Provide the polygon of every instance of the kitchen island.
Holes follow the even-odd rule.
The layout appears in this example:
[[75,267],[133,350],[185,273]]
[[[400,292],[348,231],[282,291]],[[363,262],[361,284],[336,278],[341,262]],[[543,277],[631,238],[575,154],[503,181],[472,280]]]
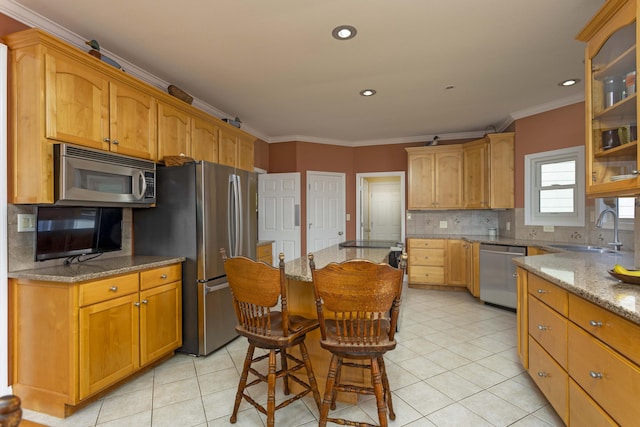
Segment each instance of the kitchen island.
[[[307,255],[285,263],[285,269],[287,288],[288,306],[291,314],[303,316],[309,318],[317,318],[314,289]],[[387,262],[390,250],[378,248],[342,248],[338,245],[334,245],[313,253],[316,268],[321,268],[332,262],[342,262],[355,259],[363,259],[377,263]],[[320,395],[324,396],[325,383],[328,373],[331,354],[320,346],[321,335],[318,328],[307,335],[306,343],[312,362],[314,373],[318,381]],[[369,373],[345,367],[342,374],[343,379],[356,384],[370,384]],[[355,403],[358,395],[351,393],[341,393],[337,396],[339,401],[351,403]]]

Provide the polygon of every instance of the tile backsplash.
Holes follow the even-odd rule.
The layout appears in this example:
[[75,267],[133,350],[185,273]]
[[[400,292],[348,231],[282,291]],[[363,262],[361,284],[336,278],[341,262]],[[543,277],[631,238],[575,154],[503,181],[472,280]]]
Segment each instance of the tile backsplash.
[[[35,238],[35,232],[17,232],[17,214],[35,214],[36,206],[28,205],[13,205],[9,204],[8,207],[8,260],[8,271],[14,271],[52,266],[62,265],[65,259],[58,259],[34,262]],[[108,258],[131,255],[132,253],[132,212],[130,208],[123,208],[123,221],[122,250],[104,253],[101,258]]]

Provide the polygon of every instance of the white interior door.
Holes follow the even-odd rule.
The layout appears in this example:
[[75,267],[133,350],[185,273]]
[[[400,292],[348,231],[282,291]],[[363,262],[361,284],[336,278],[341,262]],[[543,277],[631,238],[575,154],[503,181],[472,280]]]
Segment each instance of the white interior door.
[[382,240],[401,241],[401,210],[400,183],[399,180],[395,182],[371,182],[368,187],[369,189],[369,235],[371,240]]
[[273,249],[274,266],[278,263],[278,253],[284,253],[286,262],[301,257],[300,202],[301,193],[300,182],[300,172],[292,173],[258,174],[258,240],[274,240]]
[[317,251],[344,241],[345,237],[344,233],[346,228],[345,209],[345,173],[317,172],[307,171],[307,178],[307,253]]

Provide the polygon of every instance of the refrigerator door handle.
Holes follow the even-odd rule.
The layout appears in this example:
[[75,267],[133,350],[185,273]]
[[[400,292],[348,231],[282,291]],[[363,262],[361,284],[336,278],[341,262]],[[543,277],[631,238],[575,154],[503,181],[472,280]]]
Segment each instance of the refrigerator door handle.
[[236,242],[237,248],[237,255],[240,255],[244,253],[243,244],[244,240],[243,233],[244,235],[243,225],[244,227],[243,215],[244,211],[242,202],[243,198],[241,181],[241,177],[238,175],[236,175],[236,227],[237,238]]
[[228,213],[229,246],[231,256],[238,256],[242,254],[242,224],[241,220],[242,210],[240,182],[240,176],[233,174],[229,176]]

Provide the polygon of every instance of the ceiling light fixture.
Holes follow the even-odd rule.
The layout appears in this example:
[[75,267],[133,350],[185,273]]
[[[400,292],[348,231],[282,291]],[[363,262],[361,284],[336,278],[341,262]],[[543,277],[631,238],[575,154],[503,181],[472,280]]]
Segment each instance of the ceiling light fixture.
[[338,40],[348,40],[353,38],[356,36],[357,32],[356,28],[352,26],[348,25],[342,25],[333,29],[332,34],[333,37]]
[[365,89],[361,91],[360,90],[360,95],[363,96],[367,97],[372,96],[376,94],[376,90],[372,89]]
[[580,79],[578,78],[571,78],[573,79],[568,79],[557,84],[560,86],[567,87],[572,86],[580,82]]

